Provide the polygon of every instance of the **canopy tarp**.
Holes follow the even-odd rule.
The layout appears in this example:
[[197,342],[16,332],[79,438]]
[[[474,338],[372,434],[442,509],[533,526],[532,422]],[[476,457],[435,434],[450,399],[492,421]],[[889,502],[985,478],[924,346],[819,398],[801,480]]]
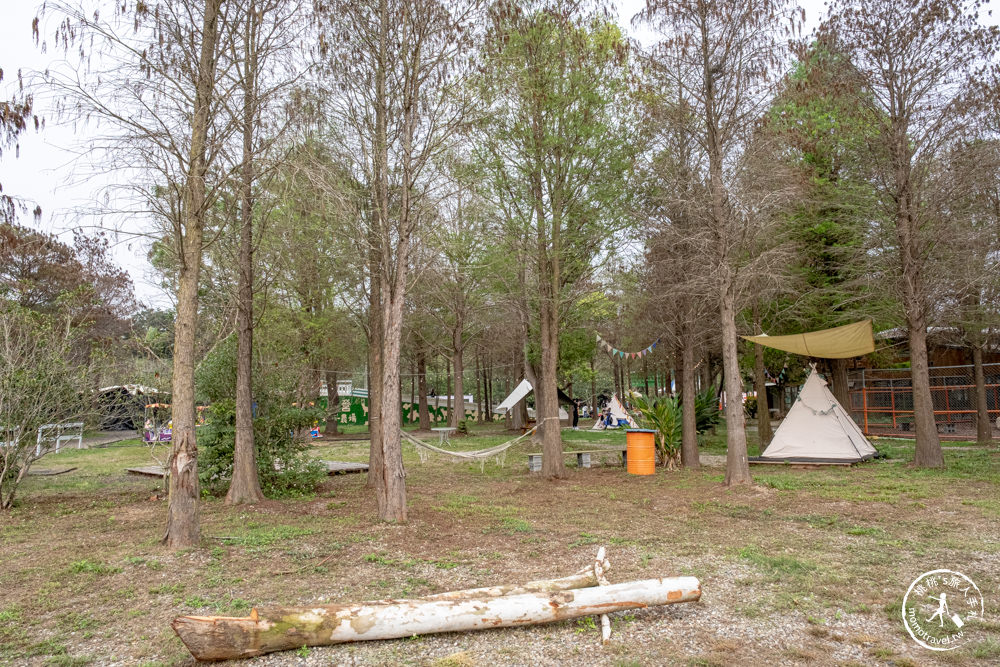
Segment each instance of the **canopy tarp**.
[[768,347],[815,358],[844,359],[859,356],[873,352],[875,348],[871,320],[865,320],[834,328],[800,334],[777,336],[760,335],[756,336],[741,336],[746,340]]
[[[521,382],[501,404],[494,409],[495,413],[502,414],[509,410],[532,391],[533,387],[527,379],[523,379]],[[557,387],[557,393],[558,399],[561,404],[572,404],[573,400],[562,389]],[[565,418],[565,411],[560,411],[560,418]]]

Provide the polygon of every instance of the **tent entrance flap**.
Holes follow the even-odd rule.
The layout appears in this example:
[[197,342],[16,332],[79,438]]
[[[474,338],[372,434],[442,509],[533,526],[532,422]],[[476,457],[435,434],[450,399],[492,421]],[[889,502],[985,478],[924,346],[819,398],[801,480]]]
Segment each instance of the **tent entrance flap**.
[[756,336],[741,336],[746,340],[768,347],[814,358],[843,359],[870,354],[875,348],[871,320],[865,320],[834,328],[800,334],[777,336],[760,335]]

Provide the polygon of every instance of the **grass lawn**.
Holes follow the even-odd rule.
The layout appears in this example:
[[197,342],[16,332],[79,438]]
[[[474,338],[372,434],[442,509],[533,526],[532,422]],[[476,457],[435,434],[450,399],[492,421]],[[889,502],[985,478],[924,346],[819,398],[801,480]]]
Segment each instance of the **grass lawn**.
[[[1000,449],[948,442],[945,471],[912,470],[913,443],[885,439],[874,442],[890,458],[848,468],[801,470],[777,466],[753,467],[756,486],[729,490],[722,486],[723,468],[714,466],[644,477],[627,476],[611,452],[590,470],[570,468],[569,479],[552,482],[527,472],[526,453],[540,450],[526,441],[508,451],[503,465],[457,462],[434,455],[422,464],[412,446],[404,444],[410,521],[403,526],[374,523],[375,504],[362,475],[333,476],[310,498],[270,501],[252,508],[228,508],[217,498],[200,504],[204,540],[198,548],[173,553],[160,546],[167,511],[159,480],[126,475],[124,467],[153,464],[147,447],[134,441],[99,449],[63,451],[39,461],[37,468],[78,467],[65,475],[30,478],[22,488],[17,509],[0,517],[0,663],[21,665],[182,664],[189,655],[168,625],[175,616],[189,614],[245,615],[253,605],[326,603],[402,597],[569,574],[590,561],[599,545],[608,546],[612,583],[681,573],[702,579],[701,602],[615,614],[612,644],[603,647],[590,618],[550,625],[317,648],[267,656],[241,664],[563,665],[1000,664]],[[971,576],[985,596],[985,620],[968,626],[975,641],[954,652],[932,652],[916,645],[904,630],[899,613],[906,588],[921,573],[943,567]],[[367,441],[345,439],[316,444],[314,455],[329,460],[367,461]],[[623,446],[624,433],[563,430],[568,450]],[[480,449],[507,441],[511,435],[487,424],[470,437],[452,439],[452,448]],[[723,427],[705,439],[704,454],[725,455]]]

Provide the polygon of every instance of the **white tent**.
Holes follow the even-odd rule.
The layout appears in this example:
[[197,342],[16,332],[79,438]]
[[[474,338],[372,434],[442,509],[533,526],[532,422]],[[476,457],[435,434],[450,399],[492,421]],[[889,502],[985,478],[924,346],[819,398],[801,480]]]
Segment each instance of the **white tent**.
[[[610,409],[613,425],[617,425],[619,420],[624,420],[633,428],[639,428],[635,421],[625,410],[616,395],[613,395],[608,407]],[[598,430],[604,427],[600,418],[595,423],[591,430]]]
[[856,423],[834,397],[813,366],[812,370],[790,411],[774,434],[772,441],[760,457],[751,460],[759,462],[781,462],[848,463],[866,460],[876,455],[876,451]]
[[[499,406],[494,409],[494,412],[498,414],[504,414],[531,392],[534,388],[529,381],[524,379]],[[568,419],[569,415],[561,406],[559,409],[559,418],[562,420]],[[535,411],[532,409],[528,409],[529,418],[535,418]]]

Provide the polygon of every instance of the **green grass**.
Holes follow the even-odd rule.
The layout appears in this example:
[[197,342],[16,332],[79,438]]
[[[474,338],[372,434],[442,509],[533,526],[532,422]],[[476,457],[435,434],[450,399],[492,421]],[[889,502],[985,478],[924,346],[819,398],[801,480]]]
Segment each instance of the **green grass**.
[[75,574],[86,573],[90,573],[98,575],[108,575],[117,573],[123,571],[118,567],[109,565],[105,563],[97,562],[88,559],[72,562],[69,568],[70,572]]
[[793,575],[801,575],[815,571],[818,567],[813,563],[786,555],[773,555],[758,545],[749,545],[739,550],[738,557],[749,562],[772,574]]

